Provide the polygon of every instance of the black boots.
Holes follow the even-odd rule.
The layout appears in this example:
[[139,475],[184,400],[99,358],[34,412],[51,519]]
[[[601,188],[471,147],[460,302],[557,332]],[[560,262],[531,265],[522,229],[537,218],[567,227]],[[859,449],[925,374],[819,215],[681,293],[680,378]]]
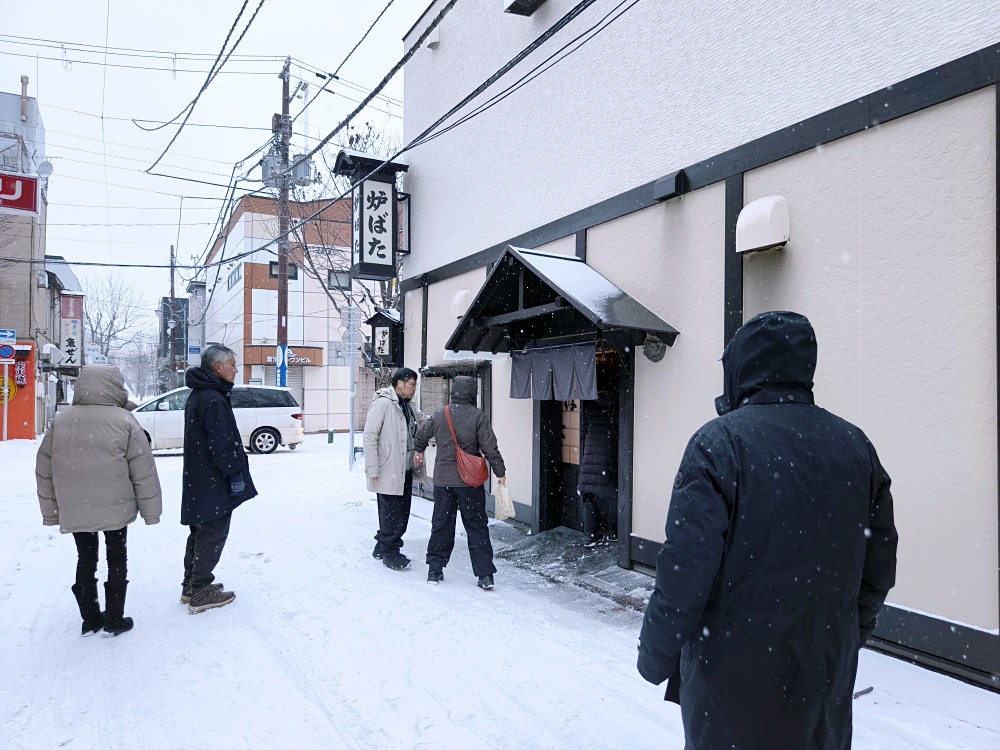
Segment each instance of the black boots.
[[101,611],[97,593],[97,580],[94,579],[85,585],[74,584],[71,589],[76,599],[83,621],[81,634],[85,636],[99,632],[104,626],[105,618]]
[[111,635],[116,636],[132,629],[134,625],[133,618],[123,616],[128,580],[118,581],[104,583],[106,598],[106,609],[104,619],[104,632]]

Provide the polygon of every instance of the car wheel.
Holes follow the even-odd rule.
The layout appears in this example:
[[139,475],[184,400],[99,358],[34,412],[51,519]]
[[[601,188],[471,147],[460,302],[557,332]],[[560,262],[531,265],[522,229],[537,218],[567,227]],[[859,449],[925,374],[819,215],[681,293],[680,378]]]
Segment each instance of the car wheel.
[[273,428],[260,428],[251,435],[250,446],[253,451],[260,454],[269,454],[274,452],[278,446],[280,439],[278,434]]
[[298,446],[300,444],[296,443],[292,443],[288,445],[288,446],[290,450],[295,450]]

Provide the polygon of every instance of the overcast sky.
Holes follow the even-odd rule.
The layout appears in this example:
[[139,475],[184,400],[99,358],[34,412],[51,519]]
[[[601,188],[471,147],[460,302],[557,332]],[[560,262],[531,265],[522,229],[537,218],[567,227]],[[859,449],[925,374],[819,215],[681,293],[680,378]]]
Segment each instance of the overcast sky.
[[[176,0],[172,3],[147,0],[108,0],[82,3],[69,0],[0,1],[0,91],[20,94],[20,75],[30,76],[29,95],[38,99],[46,132],[47,156],[55,170],[49,184],[47,254],[62,255],[72,262],[169,263],[169,245],[178,245],[177,263],[189,263],[209,245],[233,166],[269,139],[271,114],[280,111],[282,59],[291,55],[292,90],[305,81],[311,98],[324,83],[314,72],[336,70],[386,6],[389,0],[266,0],[236,51],[199,100],[189,122],[154,172],[222,184],[215,186],[145,174],[177,130],[176,124],[148,133],[131,121],[137,118],[147,128],[174,117],[195,97],[241,8],[243,0]],[[339,78],[295,121],[291,153],[301,152],[305,136],[322,137],[342,121],[403,55],[402,38],[427,7],[429,0],[395,0],[340,71]],[[379,129],[402,132],[402,72],[356,123],[370,122]],[[169,293],[169,271],[77,268],[78,276],[95,279],[102,273],[122,273],[142,290],[151,316],[157,299]],[[239,182],[242,192],[260,188],[260,168],[251,169],[259,154],[237,171],[257,181]],[[261,0],[249,0],[227,50],[245,27]],[[176,277],[178,294],[183,294],[190,270]],[[293,117],[303,108],[304,98],[292,102]]]

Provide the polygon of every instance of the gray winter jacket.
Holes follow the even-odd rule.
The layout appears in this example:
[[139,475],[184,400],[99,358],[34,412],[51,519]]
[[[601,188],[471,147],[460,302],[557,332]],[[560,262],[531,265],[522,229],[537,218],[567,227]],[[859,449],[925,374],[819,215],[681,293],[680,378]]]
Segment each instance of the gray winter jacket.
[[[449,411],[458,442],[463,450],[474,455],[482,454],[490,465],[494,475],[498,478],[504,477],[506,473],[504,461],[498,447],[497,439],[489,419],[484,412],[475,406],[477,389],[476,379],[466,376],[457,376],[452,385]],[[434,486],[457,487],[466,487],[457,470],[455,445],[444,412],[445,407],[438,407],[429,419],[425,420],[418,429],[414,446],[416,451],[422,453],[431,439],[435,439],[437,448],[433,476]]]
[[112,366],[88,365],[82,369],[76,384],[73,405],[57,415],[45,435],[36,457],[36,475],[37,491],[44,525],[59,525],[62,533],[107,531],[121,529],[141,515],[147,524],[156,524],[160,519],[162,504],[160,483],[148,440],[135,418],[125,407],[128,400],[121,371]]
[[367,489],[372,492],[390,495],[403,495],[405,472],[412,468],[412,454],[409,450],[412,432],[416,431],[416,424],[422,415],[410,402],[409,407],[413,416],[412,427],[408,422],[399,403],[399,396],[390,385],[377,391],[366,418],[363,440]]

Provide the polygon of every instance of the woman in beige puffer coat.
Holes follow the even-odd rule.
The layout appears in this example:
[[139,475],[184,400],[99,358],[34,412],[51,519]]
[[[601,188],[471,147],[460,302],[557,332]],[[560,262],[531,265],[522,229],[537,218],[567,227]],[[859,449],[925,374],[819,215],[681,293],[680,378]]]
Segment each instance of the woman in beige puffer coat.
[[[72,587],[83,619],[83,636],[103,630],[115,636],[134,627],[132,618],[123,616],[127,581],[126,529],[140,513],[147,525],[159,522],[162,507],[161,488],[147,436],[126,406],[128,400],[121,371],[111,366],[85,365],[76,381],[73,405],[57,415],[45,435],[36,458],[37,492],[44,525],[59,525],[61,533],[72,533],[78,550],[76,582]],[[98,531],[105,534],[109,580],[105,583],[106,611],[101,612],[97,591]]]

